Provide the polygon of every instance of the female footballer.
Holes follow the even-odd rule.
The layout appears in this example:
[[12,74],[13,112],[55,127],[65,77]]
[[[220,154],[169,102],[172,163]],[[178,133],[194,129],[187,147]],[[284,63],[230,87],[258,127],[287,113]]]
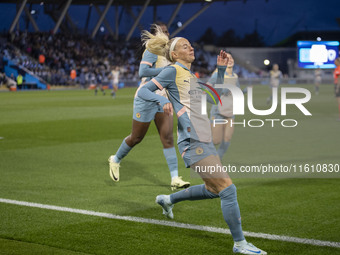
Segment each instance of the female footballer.
[[[211,166],[222,167],[220,159],[212,142],[211,135],[210,121],[207,115],[201,115],[201,107],[196,107],[196,104],[202,103],[202,92],[201,88],[202,84],[194,75],[190,70],[191,65],[195,58],[194,54],[194,50],[188,40],[181,37],[177,37],[170,40],[161,33],[153,35],[146,31],[144,31],[146,48],[155,54],[166,56],[168,60],[176,63],[161,71],[157,76],[147,83],[139,90],[138,95],[142,99],[160,104],[163,109],[165,114],[171,115],[173,110],[176,112],[178,119],[178,147],[181,154],[187,167],[190,167],[201,176],[205,184],[192,186],[190,188],[168,195],[160,195],[156,197],[156,202],[163,207],[163,213],[168,217],[173,218],[172,208],[177,202],[188,200],[195,200],[210,199],[219,197],[221,200],[221,207],[224,218],[230,229],[234,242],[233,252],[244,254],[268,254],[250,243],[246,241],[242,231],[240,211],[237,199],[236,187],[226,172],[220,171],[205,171]],[[217,58],[218,74],[217,84],[223,82],[223,78],[228,60],[227,53],[222,50]],[[168,92],[170,101],[166,98],[153,93],[158,89],[163,90],[162,89],[166,88]]]
[[[146,101],[140,98],[137,94],[138,90],[148,81],[153,77],[160,73],[163,69],[169,63],[164,56],[159,55],[152,53],[148,50],[145,50],[140,65],[139,74],[142,79],[141,85],[137,91],[134,99],[132,132],[129,136],[125,138],[117,151],[115,155],[110,156],[108,160],[110,167],[110,175],[113,181],[119,181],[119,172],[120,162],[129,152],[133,147],[142,141],[149,128],[151,121],[154,120],[156,126],[160,136],[161,141],[163,145],[163,152],[169,168],[171,177],[171,189],[186,188],[190,186],[190,183],[182,180],[182,177],[178,177],[178,162],[173,140],[173,116],[164,113],[164,112],[161,106],[155,102]],[[164,36],[168,38],[169,35],[167,27],[164,23],[158,23]],[[155,34],[157,23],[151,26],[151,33]],[[166,97],[166,93],[162,92],[159,96]]]
[[[219,156],[222,161],[224,155],[228,149],[230,144],[231,139],[234,132],[234,125],[231,124],[234,118],[233,113],[233,97],[228,89],[223,89],[221,97],[222,104],[213,104],[211,108],[210,115],[213,143],[220,146],[217,151]],[[233,85],[239,87],[240,86],[237,74],[233,72],[234,60],[231,54],[227,52],[228,62],[227,67],[224,76],[224,83],[229,85]],[[214,121],[215,119],[223,120],[224,125],[214,125]],[[217,79],[217,71],[215,71],[210,79],[210,83]]]
[[[281,71],[279,70],[279,66],[278,64],[274,64],[271,71],[270,72],[270,87],[273,88],[278,88],[280,84],[280,80],[283,76]],[[267,104],[271,103],[272,99],[272,93],[267,99]]]
[[318,68],[314,70],[314,77],[315,91],[315,95],[318,95],[319,93],[319,89],[322,79],[322,72],[320,67],[318,67]]

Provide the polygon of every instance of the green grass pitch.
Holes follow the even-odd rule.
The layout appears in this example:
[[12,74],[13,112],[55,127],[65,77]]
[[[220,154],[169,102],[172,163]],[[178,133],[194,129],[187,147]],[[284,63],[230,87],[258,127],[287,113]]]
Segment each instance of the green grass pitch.
[[[0,94],[0,198],[75,208],[122,215],[164,220],[161,209],[154,201],[157,194],[170,194],[170,175],[163,155],[161,142],[153,123],[145,138],[121,163],[121,181],[113,184],[109,176],[107,157],[116,151],[122,141],[131,131],[133,98],[136,88],[126,88],[118,91],[116,99],[86,90],[5,92]],[[233,242],[229,235],[103,218],[0,203],[0,254],[75,254],[231,254]],[[340,183],[339,174],[329,178],[293,178],[289,176],[233,179],[238,189],[238,199],[242,216],[243,229],[247,231],[329,241],[340,242]],[[288,106],[288,116],[280,116],[280,108],[269,118],[296,119],[299,125],[295,128],[271,127],[267,125],[261,128],[236,127],[232,142],[224,162],[235,166],[267,164],[340,164],[340,124],[332,85],[322,85],[319,96],[312,95],[312,99],[305,106],[314,115],[305,116],[293,106]],[[175,222],[227,228],[221,213],[219,199],[179,203],[174,208]],[[340,249],[255,238],[246,239],[270,254],[340,254]],[[254,86],[256,108],[267,109],[265,100],[269,93],[268,87]],[[189,179],[193,185],[203,183],[200,179],[192,177],[178,153],[180,173],[185,180]],[[251,115],[248,110],[245,117],[235,119],[266,118]],[[307,89],[313,90],[313,85],[304,85]]]

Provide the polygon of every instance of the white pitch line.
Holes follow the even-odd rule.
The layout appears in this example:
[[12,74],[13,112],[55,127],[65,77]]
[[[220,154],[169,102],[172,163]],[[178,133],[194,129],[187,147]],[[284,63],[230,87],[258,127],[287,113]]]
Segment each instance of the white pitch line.
[[[30,207],[39,208],[57,211],[68,212],[99,217],[113,219],[135,222],[152,224],[173,227],[203,231],[210,232],[214,233],[231,234],[229,229],[220,228],[208,226],[180,223],[172,221],[158,220],[139,217],[127,216],[122,216],[113,214],[77,209],[73,208],[50,205],[20,201],[0,198],[0,203],[12,204]],[[322,246],[340,248],[340,242],[322,241],[323,240],[307,239],[294,237],[268,234],[244,231],[243,230],[244,236],[279,241],[298,243],[311,245],[318,246]]]

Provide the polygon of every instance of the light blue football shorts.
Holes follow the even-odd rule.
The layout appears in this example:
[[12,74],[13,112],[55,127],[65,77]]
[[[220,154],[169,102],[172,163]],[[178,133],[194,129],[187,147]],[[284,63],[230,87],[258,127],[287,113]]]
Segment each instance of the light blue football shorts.
[[155,102],[146,101],[138,97],[137,96],[134,100],[133,111],[133,119],[139,122],[151,122],[155,117],[156,113],[160,112],[164,112],[162,106]]
[[186,168],[188,168],[195,163],[211,155],[217,155],[217,152],[212,142],[208,143],[206,143],[195,140],[188,138],[178,143],[178,148],[184,161]]

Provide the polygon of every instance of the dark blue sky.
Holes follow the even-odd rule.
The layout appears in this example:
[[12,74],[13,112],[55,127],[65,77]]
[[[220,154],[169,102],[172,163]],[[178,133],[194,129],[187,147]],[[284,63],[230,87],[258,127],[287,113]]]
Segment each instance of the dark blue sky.
[[[272,45],[299,31],[326,30],[340,30],[340,26],[336,23],[336,17],[340,18],[340,0],[267,0],[249,0],[245,3],[242,1],[235,1],[226,3],[222,2],[216,2],[191,24],[182,32],[177,35],[186,37],[191,40],[197,40],[210,25],[218,35],[231,28],[235,30],[238,35],[242,37],[246,33],[250,33],[254,31],[256,23],[258,32],[262,35],[267,45]],[[16,12],[15,5],[11,4],[0,4],[0,27],[1,31],[9,28]],[[44,14],[43,7],[39,5],[34,5],[33,8],[37,10],[36,19],[40,29],[46,31],[53,29],[54,23],[48,16]],[[88,6],[71,6],[69,13],[74,21],[78,26],[83,28],[85,24]],[[179,21],[184,22],[201,8],[201,4],[185,4],[182,8],[175,20],[175,24]],[[159,6],[157,13],[158,19],[167,22],[176,6]],[[120,32],[127,34],[133,22],[129,15],[123,15],[120,27]],[[147,11],[142,18],[141,22],[146,30],[153,21],[153,7],[149,7]],[[93,29],[99,17],[93,7],[89,29]],[[108,13],[107,18],[114,29],[114,10],[112,6]],[[133,36],[138,36],[140,32],[137,27]],[[24,28],[23,19],[21,19],[22,29]],[[334,40],[339,40],[340,38],[334,38]],[[137,14],[137,7],[134,12]],[[174,31],[174,27],[169,30]]]

